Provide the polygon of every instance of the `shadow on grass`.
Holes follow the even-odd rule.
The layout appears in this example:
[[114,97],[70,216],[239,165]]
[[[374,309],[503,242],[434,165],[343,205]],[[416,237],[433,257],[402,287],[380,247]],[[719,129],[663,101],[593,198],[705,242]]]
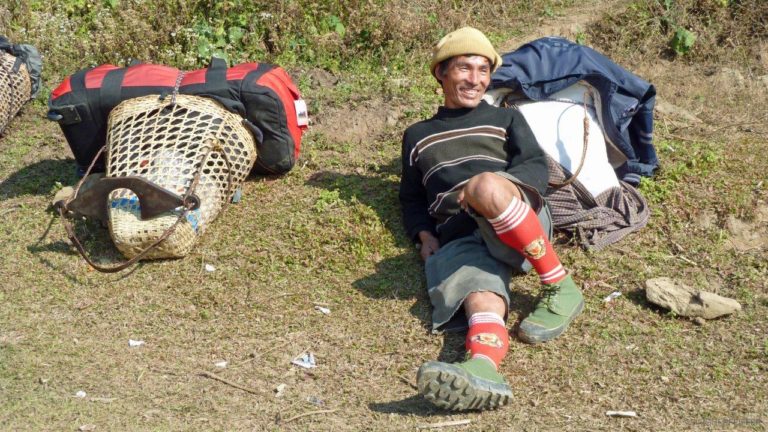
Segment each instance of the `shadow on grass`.
[[399,181],[392,178],[399,178],[399,167],[400,161],[398,157],[388,164],[381,167],[372,174],[348,174],[329,171],[321,171],[313,174],[307,182],[308,185],[332,191],[338,191],[340,197],[346,201],[354,198],[374,210],[386,229],[393,233],[398,247],[409,247],[411,243],[405,234],[402,225],[398,195]]
[[436,415],[444,416],[446,411],[440,410],[419,395],[415,395],[404,399],[387,402],[372,403],[368,405],[371,410],[379,413],[390,414],[415,415],[425,417],[430,417]]
[[[47,259],[41,254],[44,252],[51,252],[69,255],[75,255],[77,254],[70,244],[64,241],[56,241],[45,244],[42,243],[48,236],[50,232],[56,225],[58,221],[58,217],[51,212],[51,218],[45,230],[35,243],[27,246],[27,250],[40,261],[40,262],[51,270],[61,271],[64,270]],[[73,276],[65,273],[65,277],[72,282],[77,282]]]
[[423,268],[419,266],[414,255],[408,253],[384,259],[376,263],[376,272],[355,281],[352,285],[370,298],[381,299],[406,300],[411,298],[426,299],[426,290],[424,283]]
[[65,160],[53,159],[49,159],[36,162],[27,166],[12,174],[6,179],[0,183],[0,197],[6,198],[14,198],[23,195],[45,195],[50,194],[55,183],[59,182],[65,185],[73,185],[79,180],[76,174],[74,160],[69,159]]
[[[402,224],[398,198],[400,159],[395,157],[391,162],[372,173],[358,174],[350,174],[328,171],[320,171],[311,176],[306,184],[330,191],[337,191],[343,200],[348,201],[353,198],[372,209],[386,229],[393,234],[396,246],[402,248],[412,248],[412,242],[406,237]],[[411,313],[422,321],[426,325],[430,324],[428,301],[424,284],[423,266],[419,262],[415,248],[412,253],[406,253],[379,261],[376,265],[376,272],[355,281],[353,286],[367,296],[376,299],[385,299],[404,300],[416,297],[419,301],[411,308]]]
[[[111,266],[121,264],[125,259],[116,249],[106,228],[101,226],[98,222],[86,222],[76,223],[77,235],[92,259],[103,265]],[[77,278],[60,265],[56,264],[45,258],[44,253],[56,253],[81,258],[74,246],[68,242],[61,240],[44,243],[52,229],[60,228],[64,230],[59,219],[61,217],[54,211],[50,209],[51,217],[50,222],[45,230],[35,243],[27,246],[28,252],[34,256],[45,266],[52,270],[60,272],[68,279],[73,282],[78,282]],[[144,264],[140,262],[119,274],[121,278],[127,277]]]

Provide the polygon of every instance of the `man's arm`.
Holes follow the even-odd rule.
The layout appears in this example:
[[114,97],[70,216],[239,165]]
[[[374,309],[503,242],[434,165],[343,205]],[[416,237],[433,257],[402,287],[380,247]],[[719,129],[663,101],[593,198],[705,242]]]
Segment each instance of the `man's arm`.
[[539,145],[528,123],[519,111],[514,110],[511,124],[507,131],[509,144],[510,160],[506,172],[522,182],[538,190],[541,195],[546,191],[548,180],[548,167],[546,155]]
[[425,243],[420,237],[420,232],[426,232],[434,237],[435,226],[434,221],[428,212],[428,205],[426,190],[421,181],[422,176],[417,167],[411,166],[409,158],[409,150],[404,136],[403,142],[402,161],[402,170],[399,193],[399,199],[401,204],[402,218],[406,233],[412,241]]

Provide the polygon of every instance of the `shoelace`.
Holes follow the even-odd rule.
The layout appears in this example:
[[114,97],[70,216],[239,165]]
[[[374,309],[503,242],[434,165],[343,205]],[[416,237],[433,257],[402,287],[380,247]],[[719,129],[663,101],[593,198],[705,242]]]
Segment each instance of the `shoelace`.
[[539,293],[540,300],[540,304],[545,304],[546,306],[550,306],[550,303],[559,292],[561,288],[555,284],[550,285],[543,285],[540,289],[540,295]]

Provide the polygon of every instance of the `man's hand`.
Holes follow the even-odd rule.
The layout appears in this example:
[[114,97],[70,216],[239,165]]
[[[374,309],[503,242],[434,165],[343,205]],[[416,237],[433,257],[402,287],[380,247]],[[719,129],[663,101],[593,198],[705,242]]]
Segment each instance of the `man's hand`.
[[426,261],[427,258],[435,253],[439,250],[440,246],[438,239],[429,231],[421,231],[418,235],[421,243],[420,254],[423,260]]

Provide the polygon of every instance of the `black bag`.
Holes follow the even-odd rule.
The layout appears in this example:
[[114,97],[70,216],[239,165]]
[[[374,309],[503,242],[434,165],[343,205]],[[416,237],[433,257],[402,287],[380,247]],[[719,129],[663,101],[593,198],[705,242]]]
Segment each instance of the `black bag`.
[[[257,160],[252,172],[259,174],[283,174],[292,169],[299,154],[302,135],[308,124],[306,106],[292,80],[282,68],[270,64],[244,63],[228,68],[223,60],[213,59],[209,68],[186,72],[168,66],[148,64],[137,64],[123,68],[111,65],[104,65],[81,70],[66,79],[53,91],[49,100],[48,118],[58,122],[74,155],[79,170],[82,174],[92,162],[97,152],[105,145],[108,117],[112,109],[124,100],[152,94],[169,98],[176,88],[179,93],[213,98],[230,110],[241,115],[257,141]],[[94,172],[104,171],[102,159],[94,165]]]

